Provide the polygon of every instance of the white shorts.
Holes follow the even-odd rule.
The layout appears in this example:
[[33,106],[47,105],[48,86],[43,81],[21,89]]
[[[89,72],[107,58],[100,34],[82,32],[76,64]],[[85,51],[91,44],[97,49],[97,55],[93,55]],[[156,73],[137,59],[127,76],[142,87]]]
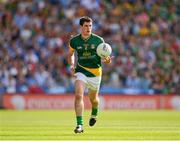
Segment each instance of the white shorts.
[[93,77],[88,77],[82,73],[79,72],[75,74],[76,78],[75,77],[75,81],[78,80],[79,80],[83,81],[86,85],[87,88],[93,90],[99,91],[101,80],[101,76]]

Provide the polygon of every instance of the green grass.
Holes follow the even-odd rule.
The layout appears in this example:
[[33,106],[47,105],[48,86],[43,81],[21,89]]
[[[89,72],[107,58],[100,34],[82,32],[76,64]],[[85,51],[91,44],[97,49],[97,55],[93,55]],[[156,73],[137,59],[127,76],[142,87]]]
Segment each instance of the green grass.
[[75,125],[75,118],[74,111],[69,110],[69,111],[58,110],[50,111],[52,110],[34,111],[20,111],[4,110],[0,110],[0,140],[64,140],[62,141],[69,140],[94,140],[92,141],[99,140],[172,140],[180,140],[180,111],[153,111],[149,110],[143,111],[129,111],[124,110],[114,111],[101,111],[98,120],[97,124],[93,127],[88,127],[88,122],[90,111],[86,111],[84,115],[84,128],[85,130],[83,134],[76,134],[73,132]]

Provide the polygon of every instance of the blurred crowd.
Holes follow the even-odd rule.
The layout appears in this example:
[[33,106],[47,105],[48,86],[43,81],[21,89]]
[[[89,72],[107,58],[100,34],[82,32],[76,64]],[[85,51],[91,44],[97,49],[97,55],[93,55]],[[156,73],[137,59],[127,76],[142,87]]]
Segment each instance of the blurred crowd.
[[180,94],[180,0],[87,0],[0,0],[0,93],[58,93],[73,92],[73,86],[74,78],[70,75],[70,71],[67,63],[68,43],[71,36],[79,33],[79,27],[78,23],[80,17],[85,15],[90,16],[93,20],[93,32],[103,37],[107,43],[112,45],[114,59],[110,66],[103,65],[103,75],[101,87],[101,91],[105,93],[124,93],[137,94],[135,93],[151,94],[155,93],[162,94]]

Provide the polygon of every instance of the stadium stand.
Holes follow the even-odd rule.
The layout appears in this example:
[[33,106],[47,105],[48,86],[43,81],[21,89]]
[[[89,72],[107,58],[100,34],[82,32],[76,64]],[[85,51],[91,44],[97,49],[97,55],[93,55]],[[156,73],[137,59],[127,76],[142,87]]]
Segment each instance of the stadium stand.
[[38,93],[57,94],[68,92],[73,92],[73,83],[74,79],[70,75],[67,63],[67,54],[69,38],[79,32],[78,29],[78,20],[81,16],[88,15],[94,20],[94,32],[102,36],[113,48],[113,54],[115,57],[110,67],[103,66],[103,77],[101,89],[101,93],[143,94],[175,94],[180,93],[180,15],[180,1],[176,0],[86,0],[5,0],[1,0],[0,3],[0,88],[0,94],[7,93]]

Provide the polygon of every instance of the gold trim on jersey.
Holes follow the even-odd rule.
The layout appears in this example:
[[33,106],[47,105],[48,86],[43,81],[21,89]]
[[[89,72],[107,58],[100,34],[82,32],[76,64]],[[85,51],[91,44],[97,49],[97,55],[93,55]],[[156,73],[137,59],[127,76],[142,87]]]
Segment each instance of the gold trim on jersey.
[[88,68],[83,66],[78,63],[79,66],[90,72],[96,76],[101,76],[102,74],[102,68],[101,67],[97,68]]
[[72,48],[69,44],[70,51],[74,51],[76,49]]

